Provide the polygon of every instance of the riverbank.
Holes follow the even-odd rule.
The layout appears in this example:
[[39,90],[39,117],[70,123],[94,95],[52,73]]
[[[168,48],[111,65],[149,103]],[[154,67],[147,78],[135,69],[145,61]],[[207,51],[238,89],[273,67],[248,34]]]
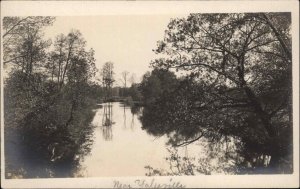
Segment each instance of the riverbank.
[[[28,114],[18,126],[14,128],[7,124],[5,126],[5,176],[7,179],[14,178],[34,178],[63,177],[72,177],[74,172],[78,167],[80,159],[89,152],[92,141],[91,135],[92,135],[94,126],[91,123],[95,115],[94,108],[95,100],[88,98],[83,102],[85,103],[72,110],[72,102],[65,99],[57,99],[54,103],[50,105],[43,111],[39,111]],[[66,111],[71,109],[71,111]]]

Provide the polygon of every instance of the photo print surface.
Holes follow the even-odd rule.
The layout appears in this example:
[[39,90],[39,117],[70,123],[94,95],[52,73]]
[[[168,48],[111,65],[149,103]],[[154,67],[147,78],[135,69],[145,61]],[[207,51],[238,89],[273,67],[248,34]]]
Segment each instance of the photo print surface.
[[[299,64],[299,38],[298,13],[291,3],[276,2],[276,6],[266,7],[267,2],[260,2],[255,5],[248,2],[185,2],[69,2],[57,1],[45,2],[44,6],[34,2],[5,2],[1,17],[1,150],[1,180],[7,188],[44,188],[48,183],[55,188],[67,187],[144,188],[225,187],[276,187],[294,186],[299,175],[299,94]],[[236,3],[242,6],[228,8]]]
[[[287,174],[293,172],[292,113],[292,94],[291,13],[234,13],[190,14],[186,16],[110,16],[88,17],[3,17],[4,72],[6,71],[4,83],[4,98],[6,178],[116,176],[226,174]],[[93,24],[93,29],[86,27]]]

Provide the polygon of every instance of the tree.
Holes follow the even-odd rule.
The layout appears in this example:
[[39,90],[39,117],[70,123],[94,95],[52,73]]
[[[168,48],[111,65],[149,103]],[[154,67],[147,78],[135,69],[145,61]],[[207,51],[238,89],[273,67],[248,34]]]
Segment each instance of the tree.
[[131,84],[132,85],[136,84],[136,74],[134,73],[132,73],[129,79],[129,81]]
[[114,81],[113,62],[106,62],[103,66],[101,71],[102,79],[102,84],[105,89],[106,93],[106,98],[110,97],[112,93],[112,87],[115,80]]
[[133,101],[139,101],[139,103],[142,99],[142,95],[141,92],[139,88],[139,84],[132,84],[131,87],[130,87],[128,92],[131,97]]
[[[290,51],[291,47],[290,24],[290,13],[268,13],[264,14],[192,14],[186,19],[172,19],[166,31],[164,40],[158,43],[157,53],[167,54],[168,58],[155,59],[151,64],[154,68],[174,69],[188,71],[193,78],[200,83],[203,89],[193,103],[186,103],[193,109],[198,111],[198,116],[206,115],[198,129],[198,137],[192,137],[192,142],[200,138],[201,133],[207,133],[208,128],[215,127],[215,132],[224,135],[238,136],[242,141],[246,150],[262,155],[271,155],[270,167],[277,168],[281,160],[286,159],[290,155],[291,145],[290,146],[292,131],[291,116],[291,66]],[[207,137],[215,138],[216,134],[210,135],[206,134]],[[236,130],[245,130],[244,135]],[[182,141],[188,138],[178,136]],[[274,23],[278,24],[276,29]],[[216,123],[213,119],[217,119]]]
[[[37,40],[41,40],[42,33],[41,35],[41,29],[46,26],[52,25],[52,24],[55,19],[54,17],[44,17],[36,16],[38,17],[31,16],[27,17],[3,17],[3,36],[2,34],[3,41],[3,55],[4,53],[3,59],[4,64],[10,63],[14,63],[19,64],[20,62],[24,62],[24,59],[31,59],[27,57],[31,55],[35,50],[43,49],[43,42],[36,44]],[[26,48],[28,52],[21,53],[20,50],[25,51]]]
[[77,54],[84,53],[84,50],[86,42],[83,38],[81,33],[77,30],[72,30],[66,37],[66,52],[65,63],[63,64],[61,80],[60,85],[63,85],[65,81],[65,78],[67,74],[67,72],[72,66],[72,60]]
[[66,37],[62,34],[56,36],[54,44],[54,49],[51,53],[50,51],[47,67],[49,70],[53,81],[53,77],[56,76],[57,83],[60,84],[62,76],[63,70],[63,63],[66,58],[66,45],[67,41]]
[[122,82],[124,86],[125,89],[127,86],[127,82],[129,78],[129,72],[127,71],[123,71],[121,74],[122,78]]
[[[60,34],[56,37],[53,48],[49,49],[50,41],[43,39],[42,28],[51,24],[54,18],[50,17],[28,17],[24,18],[14,17],[5,17],[3,21],[4,23],[4,32],[3,36],[4,44],[4,54],[5,64],[12,67],[4,84],[4,97],[5,141],[6,169],[6,173],[18,172],[25,169],[24,173],[18,173],[25,177],[49,177],[51,171],[51,175],[62,176],[77,166],[79,160],[77,157],[87,152],[89,147],[89,137],[93,130],[90,123],[94,115],[92,108],[95,103],[95,93],[99,87],[94,85],[92,80],[97,70],[95,66],[94,49],[86,50],[84,38],[78,30],[73,30],[67,35]],[[20,162],[10,162],[14,154],[16,143],[18,148],[16,149],[20,157]],[[66,171],[60,171],[61,164],[66,168]],[[32,172],[32,165],[36,166]]]
[[33,67],[36,67],[38,68],[43,67],[46,61],[46,57],[47,57],[46,53],[46,49],[51,45],[50,41],[44,41],[38,33],[29,32],[23,40],[22,44],[15,49],[14,56],[21,57],[23,58],[21,58],[15,59],[10,61],[16,63],[15,67],[19,68],[23,72],[27,74],[28,76],[32,75],[33,71],[34,70],[38,70]]
[[157,100],[162,94],[166,92],[172,91],[174,90],[177,83],[177,81],[176,77],[174,73],[167,70],[158,69],[154,69],[151,73],[147,72],[143,77],[142,81],[139,87],[141,91],[145,104],[151,104]]
[[121,81],[124,87],[122,88],[120,88],[122,96],[126,97],[128,94],[127,83],[129,79],[129,72],[127,71],[123,71],[121,74]]

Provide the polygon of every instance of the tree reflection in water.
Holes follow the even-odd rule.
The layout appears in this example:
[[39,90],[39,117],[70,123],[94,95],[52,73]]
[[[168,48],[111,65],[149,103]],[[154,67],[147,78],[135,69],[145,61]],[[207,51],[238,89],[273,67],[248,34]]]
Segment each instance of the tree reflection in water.
[[114,124],[113,120],[112,119],[112,113],[113,115],[112,109],[112,105],[109,101],[109,103],[104,104],[103,110],[102,125],[102,133],[104,140],[109,141],[111,141],[113,137],[112,128],[112,124]]
[[[168,104],[168,107],[158,104],[155,106],[144,107],[142,115],[140,119],[142,123],[142,128],[146,130],[148,134],[158,137],[165,135],[169,137],[168,146],[168,151],[169,153],[165,160],[169,165],[169,169],[158,169],[148,164],[145,168],[149,171],[146,175],[150,176],[183,175],[196,175],[203,174],[207,175],[214,174],[234,174],[238,172],[236,165],[241,163],[243,159],[238,155],[239,141],[237,138],[233,138],[229,136],[222,136],[217,140],[213,140],[206,136],[200,137],[196,135],[199,127],[196,121],[192,121],[192,119],[186,119],[186,115],[193,115],[191,114],[180,114],[175,117],[169,110],[177,106],[173,104]],[[195,153],[196,146],[201,146],[202,150]],[[191,143],[185,141],[190,141],[194,138],[198,139]],[[188,151],[189,147],[192,151]]]
[[132,131],[134,131],[134,125],[135,127],[134,121],[135,115],[137,115],[141,113],[141,107],[140,106],[136,106],[134,105],[130,107],[132,116],[131,125],[132,126],[130,126]]
[[127,104],[123,103],[123,121],[124,129],[126,129],[126,105]]
[[[116,123],[113,120],[113,110],[112,103],[110,102],[103,104],[103,109],[102,122],[101,129],[104,140],[109,141],[111,141],[113,138],[112,125]],[[130,125],[130,128],[133,132],[134,130],[134,121],[135,115],[140,113],[141,107],[135,106],[130,106],[123,103],[120,107],[124,108],[123,109],[123,128],[125,129],[127,128],[126,123],[127,125],[126,114],[127,110],[125,109],[130,108],[132,117]]]
[[[46,121],[53,121],[49,117],[54,110],[50,108],[46,111],[31,117],[31,118],[22,123],[27,126],[27,130],[22,127],[24,129],[6,130],[5,147],[6,158],[10,160],[6,165],[6,178],[37,178],[60,177],[66,177],[81,176],[76,174],[77,170],[80,169],[80,161],[84,156],[90,152],[90,147],[93,142],[92,136],[94,128],[91,122],[95,114],[91,109],[87,109],[78,113],[74,117],[74,119],[68,127],[64,127],[60,125],[54,131],[47,135],[38,130],[34,130],[38,126],[29,128],[28,126],[37,125],[41,127],[47,124]],[[37,119],[37,115],[41,116],[45,121],[41,122]]]
[[227,156],[224,150],[223,146],[218,148],[214,147],[209,143],[202,141],[201,145],[204,151],[197,156],[189,155],[188,152],[187,146],[184,147],[183,153],[180,153],[180,148],[171,147],[167,148],[169,155],[164,159],[169,165],[169,169],[161,169],[153,167],[150,165],[144,166],[147,171],[146,176],[172,176],[195,175],[200,175],[223,174],[233,174],[238,171],[235,165],[239,158],[234,151],[234,147],[230,152],[232,155],[231,157]]

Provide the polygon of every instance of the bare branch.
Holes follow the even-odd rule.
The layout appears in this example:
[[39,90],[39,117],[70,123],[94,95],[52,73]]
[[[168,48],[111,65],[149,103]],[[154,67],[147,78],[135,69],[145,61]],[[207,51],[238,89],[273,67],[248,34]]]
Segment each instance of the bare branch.
[[182,64],[178,66],[172,67],[171,68],[185,67],[192,66],[202,66],[208,68],[217,73],[220,75],[222,75],[226,77],[228,79],[238,84],[240,82],[238,81],[234,78],[230,76],[224,72],[220,71],[213,67],[207,64],[201,63],[196,63],[194,64]]

